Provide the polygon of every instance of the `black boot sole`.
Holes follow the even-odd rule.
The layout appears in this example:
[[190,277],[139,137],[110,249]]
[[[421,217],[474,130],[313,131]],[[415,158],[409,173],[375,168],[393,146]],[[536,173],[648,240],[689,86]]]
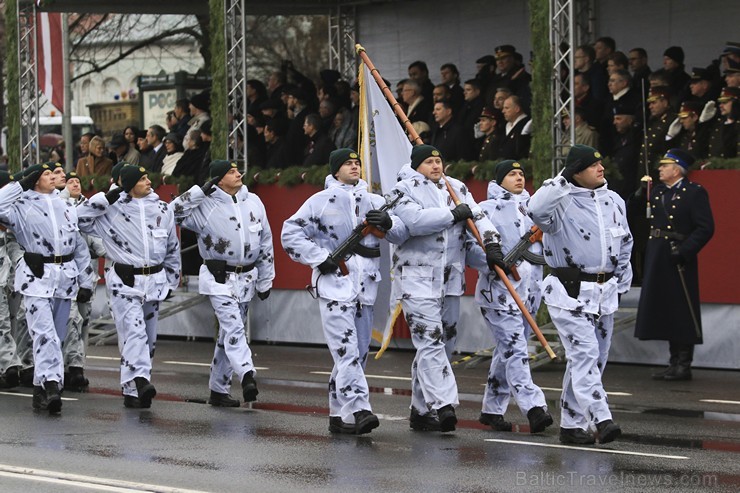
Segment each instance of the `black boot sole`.
[[530,422],[530,433],[533,434],[543,432],[548,427],[552,425],[554,421],[551,415],[547,414],[535,422]]
[[142,387],[138,397],[142,408],[150,408],[151,406],[152,400],[157,394],[155,387],[150,383]]
[[259,393],[258,389],[255,387],[249,387],[245,389],[243,389],[243,397],[245,402],[253,402],[257,400],[257,396]]
[[607,428],[602,436],[600,432],[599,437],[599,443],[602,444],[609,443],[613,441],[621,435],[621,430],[618,426],[615,425]]
[[56,395],[47,399],[46,408],[49,414],[57,414],[61,412],[62,404],[61,396]]

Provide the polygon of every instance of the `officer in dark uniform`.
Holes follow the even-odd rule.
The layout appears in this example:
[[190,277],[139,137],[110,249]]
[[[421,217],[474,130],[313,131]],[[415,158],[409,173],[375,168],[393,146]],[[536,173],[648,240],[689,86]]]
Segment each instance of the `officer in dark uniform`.
[[[670,363],[668,368],[652,376],[656,380],[690,380],[694,345],[702,343],[697,254],[714,234],[714,224],[707,191],[700,185],[690,182],[686,177],[694,159],[687,151],[673,148],[669,150],[660,162],[660,184],[655,187],[650,196],[651,207],[650,234],[646,251],[645,269],[634,336],[642,340],[665,340],[669,341]],[[644,206],[645,194],[637,194]]]
[[736,87],[724,87],[718,99],[719,113],[710,123],[708,151],[709,156],[728,158],[732,158],[738,156],[738,147],[740,147],[740,88]]
[[666,137],[669,126],[676,118],[676,114],[671,110],[670,101],[670,87],[666,86],[657,86],[651,88],[647,100],[650,114],[646,131],[647,136],[642,145],[640,155],[641,166],[640,169],[646,169],[645,156],[645,147],[647,144],[647,163],[649,166],[651,177],[657,182],[658,178],[657,163],[667,150]]
[[708,133],[709,128],[707,124],[700,121],[701,115],[704,107],[700,102],[684,101],[681,105],[677,119],[669,127],[667,135],[667,144],[672,148],[680,148],[689,153],[696,158],[704,158],[707,154]]

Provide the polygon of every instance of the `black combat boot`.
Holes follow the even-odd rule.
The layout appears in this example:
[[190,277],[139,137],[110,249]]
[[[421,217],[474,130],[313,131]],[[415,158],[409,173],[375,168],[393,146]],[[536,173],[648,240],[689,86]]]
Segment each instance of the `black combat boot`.
[[620,426],[616,424],[611,420],[606,420],[601,422],[596,425],[598,433],[599,441],[602,444],[611,442],[621,435],[621,430]]
[[409,421],[410,423],[410,428],[415,431],[440,431],[440,424],[438,419],[431,412],[423,415],[419,413],[416,409],[412,407]]
[[447,405],[438,409],[437,413],[440,426],[440,431],[443,432],[455,431],[457,422],[456,414],[454,409],[452,405]]
[[152,400],[156,395],[156,391],[155,387],[151,384],[149,380],[143,377],[135,377],[134,381],[137,388],[138,398],[140,402],[140,408],[150,408]]
[[240,407],[240,401],[231,397],[228,393],[219,393],[215,391],[211,390],[210,395],[208,402],[211,406],[216,407]]
[[595,443],[595,438],[585,430],[578,428],[561,428],[560,429],[559,442],[567,444],[590,445]]
[[12,388],[17,387],[20,383],[20,370],[18,366],[13,366],[6,369],[5,373],[0,378],[0,388]]
[[527,415],[530,427],[530,433],[534,434],[542,432],[549,426],[553,424],[553,419],[551,415],[541,407],[533,407],[528,411]]
[[492,430],[497,431],[504,432],[508,432],[512,431],[513,427],[511,422],[505,421],[503,415],[486,413],[481,413],[479,417],[479,421],[480,423],[491,427]]
[[124,407],[129,408],[135,408],[137,409],[142,407],[140,400],[136,397],[131,395],[124,395]]
[[39,410],[43,410],[47,409],[47,398],[46,393],[43,387],[39,386],[33,386],[33,394],[32,405],[33,409]]
[[44,383],[44,388],[46,395],[46,408],[50,414],[57,414],[61,412],[62,402],[61,395],[58,382],[52,381],[48,381]]
[[32,365],[31,367],[22,369],[20,371],[20,385],[24,387],[32,388],[34,387],[33,380],[34,372],[34,368]]
[[253,402],[257,400],[257,396],[259,392],[257,388],[256,380],[254,378],[254,371],[250,371],[244,374],[241,384],[243,391],[243,397],[245,402]]
[[676,369],[673,373],[667,374],[664,376],[664,380],[671,381],[685,381],[692,380],[691,364],[693,360],[694,345],[683,345],[678,352],[678,361]]
[[335,434],[356,434],[356,428],[354,424],[346,423],[338,416],[330,416],[329,421],[329,425],[328,429],[330,433]]
[[74,367],[70,366],[68,369],[68,378],[65,374],[65,389],[74,392],[86,392],[89,386],[89,380],[85,376],[83,367]]
[[362,410],[354,413],[355,421],[355,434],[360,435],[368,433],[379,426],[379,421],[376,415],[374,415],[371,411],[367,410]]
[[652,374],[652,378],[656,380],[664,380],[667,375],[672,375],[676,372],[678,364],[678,358],[679,346],[674,343],[669,342],[669,349],[670,353],[669,366],[663,370]]

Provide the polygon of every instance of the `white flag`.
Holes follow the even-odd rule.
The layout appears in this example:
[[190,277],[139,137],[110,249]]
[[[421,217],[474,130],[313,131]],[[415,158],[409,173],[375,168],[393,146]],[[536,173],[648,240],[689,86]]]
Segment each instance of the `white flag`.
[[360,150],[365,178],[371,185],[373,190],[387,194],[396,185],[398,172],[404,164],[410,163],[410,157],[412,146],[393,110],[366,65],[362,63],[360,74],[360,93],[361,97],[360,108],[361,129],[360,134]]

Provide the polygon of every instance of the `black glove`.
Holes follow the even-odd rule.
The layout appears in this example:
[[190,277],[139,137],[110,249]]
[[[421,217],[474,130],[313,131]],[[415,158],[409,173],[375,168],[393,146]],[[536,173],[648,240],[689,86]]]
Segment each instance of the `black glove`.
[[673,264],[677,266],[682,266],[685,264],[685,260],[678,248],[676,244],[671,244],[670,259]]
[[387,212],[378,210],[370,210],[366,215],[367,223],[373,226],[381,228],[386,231],[392,228],[393,222],[390,216]]
[[338,264],[330,257],[327,257],[325,261],[318,265],[319,272],[323,275],[327,275],[336,272],[339,268]]
[[86,303],[91,301],[92,295],[93,294],[91,289],[85,288],[79,288],[78,291],[76,299],[77,304],[78,303]]
[[486,245],[486,261],[488,266],[491,271],[494,271],[494,267],[497,266],[506,271],[506,267],[504,263],[504,258],[502,250],[500,244],[496,243]]
[[565,167],[562,172],[561,175],[563,177],[569,182],[572,182],[572,178],[576,171],[575,167]]
[[473,218],[473,214],[469,206],[465,203],[461,203],[451,210],[453,217],[455,223],[466,220],[466,219]]
[[44,171],[40,169],[33,172],[27,176],[24,176],[19,182],[23,190],[26,191],[32,189],[35,185],[39,178]]
[[117,201],[123,191],[122,187],[117,187],[105,193],[105,197],[109,204],[110,205],[111,205]]
[[266,300],[270,295],[271,290],[269,289],[264,292],[257,292],[257,295],[260,300]]
[[216,184],[222,179],[217,177],[212,179],[204,184],[201,188],[202,192],[207,196],[208,196],[215,192],[215,190]]

